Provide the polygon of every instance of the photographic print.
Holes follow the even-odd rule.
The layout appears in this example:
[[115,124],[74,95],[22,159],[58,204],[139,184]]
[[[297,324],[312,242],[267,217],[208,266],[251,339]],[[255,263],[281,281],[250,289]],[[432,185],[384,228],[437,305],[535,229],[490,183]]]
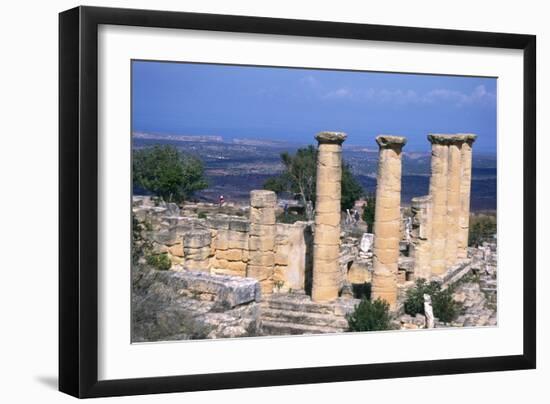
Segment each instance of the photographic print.
[[481,77],[138,60],[131,61],[132,190],[132,342],[142,342],[360,332],[421,330],[497,326],[497,77]]

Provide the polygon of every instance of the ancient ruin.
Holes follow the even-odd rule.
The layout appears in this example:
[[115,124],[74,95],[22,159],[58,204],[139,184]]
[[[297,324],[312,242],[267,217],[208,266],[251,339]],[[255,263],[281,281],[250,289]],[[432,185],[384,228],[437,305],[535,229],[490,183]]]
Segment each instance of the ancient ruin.
[[246,274],[249,277],[257,279],[260,282],[263,295],[267,295],[273,293],[273,279],[275,263],[275,255],[276,219],[275,217],[276,195],[273,191],[261,190],[255,190],[250,192],[250,229],[248,243],[248,262]]
[[[462,325],[473,323],[494,324],[497,318],[484,308],[496,289],[496,250],[492,244],[476,250],[468,246],[472,165],[472,146],[477,136],[469,134],[428,135],[432,150],[429,195],[412,198],[409,216],[405,217],[401,199],[402,150],[407,138],[382,134],[375,139],[379,147],[374,233],[354,234],[341,225],[342,147],[347,135],[340,132],[321,132],[314,137],[318,142],[314,220],[281,223],[276,219],[282,211],[276,193],[265,190],[251,190],[249,205],[226,208],[222,214],[216,204],[184,204],[181,208],[174,204],[154,203],[147,197],[135,197],[133,211],[137,219],[154,229],[146,233],[154,254],[168,256],[171,271],[139,277],[136,284],[143,284],[143,300],[150,299],[150,293],[167,293],[171,298],[159,304],[171,313],[183,307],[193,308],[198,314],[192,318],[210,338],[231,336],[272,335],[337,332],[347,330],[347,317],[364,295],[359,292],[369,285],[371,300],[385,300],[393,313],[401,313],[404,296],[417,279],[434,280],[447,287],[472,271],[486,275],[484,286],[460,289],[456,298],[475,302],[471,313],[464,315]],[[437,327],[445,325],[433,318],[400,316],[399,328]],[[170,328],[161,338],[175,339],[189,332]],[[141,329],[138,340],[147,339],[148,330]],[[431,314],[431,301],[428,295],[425,302]],[[158,323],[162,320],[149,313]]]
[[376,196],[376,207],[374,229],[374,262],[372,282],[372,299],[380,298],[387,301],[392,309],[396,307],[397,293],[397,278],[398,266],[401,219],[401,150],[406,142],[405,137],[382,135],[375,138],[380,148],[379,157]]
[[342,161],[342,144],[346,138],[346,134],[337,132],[321,132],[316,137],[318,143],[316,191],[317,198],[315,208],[315,227],[313,265],[313,280],[312,297],[314,301],[329,301],[338,298],[341,281],[341,274],[338,262],[340,251],[341,191]]

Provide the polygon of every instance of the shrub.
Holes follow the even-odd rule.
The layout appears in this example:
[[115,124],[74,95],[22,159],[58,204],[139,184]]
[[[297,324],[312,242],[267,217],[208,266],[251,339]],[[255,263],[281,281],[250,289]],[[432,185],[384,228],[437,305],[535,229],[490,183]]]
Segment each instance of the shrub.
[[452,295],[452,289],[448,288],[435,294],[432,298],[432,302],[434,314],[435,318],[436,317],[441,321],[448,323],[452,321],[457,318],[461,311],[462,307],[460,303],[454,301]]
[[198,218],[201,219],[205,219],[207,218],[207,214],[204,212],[199,212],[198,214]]
[[390,329],[390,324],[391,318],[389,312],[389,306],[386,301],[378,299],[373,302],[363,298],[360,303],[355,308],[354,312],[346,316],[350,331],[377,331]]
[[428,284],[425,279],[418,279],[414,288],[407,290],[406,296],[406,300],[404,304],[404,309],[407,314],[414,316],[419,313],[424,315],[424,294],[432,295],[432,303],[434,295],[440,290],[440,285],[436,282],[433,281]]
[[152,266],[158,270],[169,270],[171,267],[171,263],[170,259],[166,253],[162,253],[164,254],[156,254],[147,256],[147,263]]
[[496,218],[494,215],[489,215],[481,214],[479,215],[471,215],[470,218],[469,232],[468,243],[471,246],[476,246],[481,245],[485,241],[489,240],[495,234],[497,229]]
[[406,300],[404,304],[404,309],[407,314],[414,316],[419,313],[424,315],[424,294],[431,295],[433,311],[435,317],[444,322],[452,322],[460,313],[462,308],[461,304],[453,300],[452,295],[454,289],[450,288],[441,291],[441,285],[434,281],[428,283],[423,279],[418,279],[414,288],[408,289],[406,296]]

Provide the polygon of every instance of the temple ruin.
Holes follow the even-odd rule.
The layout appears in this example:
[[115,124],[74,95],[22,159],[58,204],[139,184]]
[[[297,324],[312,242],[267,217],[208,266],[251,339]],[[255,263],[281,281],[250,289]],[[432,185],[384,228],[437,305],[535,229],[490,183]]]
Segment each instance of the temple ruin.
[[[245,291],[250,294],[245,303],[255,307],[245,312],[262,316],[264,327],[272,334],[333,332],[345,329],[345,317],[359,300],[352,288],[371,282],[371,299],[384,299],[393,311],[399,310],[404,292],[417,278],[437,280],[443,283],[455,281],[470,268],[468,245],[472,167],[472,147],[477,136],[470,134],[430,134],[427,139],[431,144],[431,174],[428,195],[413,198],[410,207],[412,217],[404,220],[401,199],[402,149],[406,143],[406,137],[380,134],[376,139],[379,148],[374,231],[358,237],[346,235],[341,226],[342,146],[347,134],[339,132],[322,132],[314,136],[318,143],[315,211],[313,221],[300,221],[290,224],[276,222],[282,209],[274,192],[265,190],[251,190],[249,206],[237,208],[230,214],[219,213],[215,204],[203,204],[204,216],[197,215],[197,208],[187,203],[182,213],[174,203],[159,207],[134,199],[134,212],[139,219],[147,218],[158,230],[152,236],[155,254],[168,254],[175,272],[198,271],[205,274],[189,280],[180,276],[178,282],[193,282],[194,288],[208,294],[207,275],[211,274],[219,296],[211,299],[224,301],[226,292],[220,285],[221,280],[230,280],[235,287],[231,293],[239,290],[239,279],[256,280],[258,287],[246,283]],[[255,329],[261,326],[254,320]]]
[[372,282],[372,299],[380,298],[388,302],[391,309],[395,309],[397,297],[397,279],[399,252],[399,244],[401,237],[401,150],[406,142],[405,137],[382,135],[376,138],[380,150],[379,155],[376,197],[376,204],[374,228],[374,262]]
[[317,301],[330,301],[338,298],[341,282],[341,274],[338,262],[340,250],[341,192],[342,162],[342,144],[346,138],[346,134],[337,132],[321,132],[316,137],[318,144],[316,190],[315,223],[313,267],[313,277],[312,300]]

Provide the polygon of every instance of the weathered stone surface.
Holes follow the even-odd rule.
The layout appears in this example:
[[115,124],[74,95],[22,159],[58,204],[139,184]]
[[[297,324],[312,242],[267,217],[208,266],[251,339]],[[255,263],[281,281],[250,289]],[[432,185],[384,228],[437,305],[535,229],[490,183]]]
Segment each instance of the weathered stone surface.
[[316,140],[321,144],[329,144],[333,143],[334,144],[340,145],[344,142],[348,135],[342,132],[328,131],[322,131],[324,132],[319,132],[315,137]]
[[342,280],[342,276],[338,259],[338,251],[340,243],[340,226],[341,216],[340,211],[341,189],[341,145],[346,138],[346,134],[338,132],[322,132],[316,135],[318,142],[316,190],[316,207],[313,258],[313,268],[312,299],[317,302],[333,300],[337,298]]
[[216,252],[216,258],[221,259],[223,259],[231,261],[242,261],[243,259],[243,250],[241,249],[229,249],[227,250],[221,250]]
[[431,260],[432,252],[431,248],[432,216],[432,200],[430,195],[413,198],[411,204],[411,210],[413,215],[411,237],[411,256],[414,257],[414,277],[418,279],[430,279],[431,275]]
[[183,246],[185,247],[198,248],[208,246],[210,246],[212,237],[210,231],[206,230],[195,230],[184,234],[183,239]]
[[166,208],[165,215],[171,217],[178,217],[180,214],[180,210],[177,204],[173,203],[167,203]]
[[400,206],[401,178],[401,149],[406,142],[406,138],[398,136],[382,135],[377,137],[377,142],[380,148],[379,157],[376,196],[376,207],[375,214],[373,260],[372,291],[372,299],[378,299],[386,300],[391,310],[395,310],[397,299],[397,278],[399,250],[399,241],[401,237],[400,227],[401,223]]
[[266,295],[273,293],[273,280],[275,260],[275,250],[274,252],[276,234],[275,217],[275,212],[277,200],[275,192],[263,190],[255,190],[250,192],[250,210],[249,214],[250,224],[250,230],[248,234],[247,240],[249,252],[248,255],[247,276],[254,278],[260,281],[262,292]]
[[[430,187],[430,193],[432,200],[432,235],[431,249],[432,253],[431,266],[431,274],[435,275],[439,275],[445,272],[446,267],[445,252],[447,229],[447,222],[446,218],[447,212],[447,185],[448,163],[448,147],[444,144],[439,143],[436,136],[432,144],[431,168]],[[433,138],[429,137],[430,141]]]
[[223,277],[203,273],[144,270],[135,269],[133,275],[132,314],[132,338],[133,342],[254,336],[260,333],[260,306],[261,293],[257,281],[245,278]]
[[263,251],[273,251],[275,248],[275,238],[269,237],[270,238],[264,237],[254,236],[250,235],[248,243],[249,243],[249,249],[251,252],[256,250]]
[[253,190],[250,194],[250,203],[251,207],[256,208],[272,208],[276,205],[277,199],[276,195],[273,191],[265,190]]
[[461,148],[463,141],[457,141],[448,145],[448,163],[447,186],[446,241],[445,248],[445,256],[446,268],[454,265],[457,261],[457,251],[459,231],[459,221],[461,208],[460,203],[461,167]]
[[170,246],[178,243],[180,240],[177,233],[174,229],[164,229],[166,230],[161,230],[157,232],[153,232],[153,240],[157,243],[162,244],[168,246]]
[[459,227],[459,232],[457,242],[457,255],[458,259],[467,259],[469,226],[470,206],[471,179],[472,177],[472,146],[478,136],[471,134],[466,134],[466,141],[462,144],[461,153],[461,171],[460,194],[460,211],[458,227]]
[[305,288],[305,280],[306,266],[308,262],[307,258],[311,253],[312,246],[311,244],[312,236],[310,223],[304,222],[297,222],[292,224],[277,223],[276,227],[275,254],[275,269],[277,273],[277,280],[283,282],[283,290],[291,289],[296,290]]
[[186,260],[193,261],[201,261],[205,260],[210,257],[211,253],[211,249],[207,246],[199,248],[192,248],[188,247],[182,248],[183,252],[183,256]]
[[259,208],[251,207],[250,212],[250,223],[260,223],[264,225],[274,225],[276,221],[275,207],[269,207]]
[[428,140],[433,144],[448,146],[452,144],[461,143],[466,141],[469,139],[469,135],[463,134],[428,134]]
[[250,231],[250,223],[248,220],[242,219],[234,219],[229,222],[229,230],[233,231],[246,233]]

